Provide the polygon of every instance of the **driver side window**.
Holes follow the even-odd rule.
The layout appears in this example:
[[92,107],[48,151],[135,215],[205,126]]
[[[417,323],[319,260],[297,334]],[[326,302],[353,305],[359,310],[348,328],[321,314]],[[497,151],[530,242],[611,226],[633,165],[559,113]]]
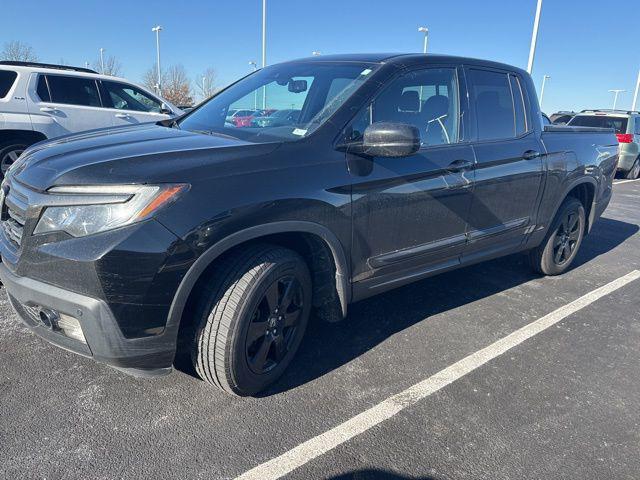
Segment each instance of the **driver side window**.
[[376,122],[390,122],[414,125],[419,130],[422,146],[428,146],[454,143],[458,142],[458,128],[459,106],[456,70],[452,68],[429,68],[406,73],[393,80],[356,118],[352,124],[349,141],[360,141],[367,126]]

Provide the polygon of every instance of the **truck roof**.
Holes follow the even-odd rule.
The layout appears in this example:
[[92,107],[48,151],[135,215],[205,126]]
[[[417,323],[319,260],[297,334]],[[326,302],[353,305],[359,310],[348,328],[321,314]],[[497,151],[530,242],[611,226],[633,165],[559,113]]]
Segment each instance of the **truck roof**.
[[395,64],[406,66],[416,63],[424,63],[425,59],[430,63],[439,64],[445,64],[449,63],[487,66],[497,68],[517,71],[523,73],[527,73],[520,68],[510,65],[498,62],[488,60],[450,55],[413,53],[361,53],[359,54],[346,54],[320,55],[292,60],[291,62],[364,62],[376,63]]

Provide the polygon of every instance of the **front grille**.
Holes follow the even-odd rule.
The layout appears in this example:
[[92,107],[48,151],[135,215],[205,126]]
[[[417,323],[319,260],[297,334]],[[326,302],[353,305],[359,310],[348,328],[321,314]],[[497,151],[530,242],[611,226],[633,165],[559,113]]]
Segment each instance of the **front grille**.
[[10,184],[4,187],[5,191],[5,197],[0,219],[0,224],[7,238],[17,247],[21,246],[26,216],[26,212],[28,205],[28,201],[27,197],[16,190]]

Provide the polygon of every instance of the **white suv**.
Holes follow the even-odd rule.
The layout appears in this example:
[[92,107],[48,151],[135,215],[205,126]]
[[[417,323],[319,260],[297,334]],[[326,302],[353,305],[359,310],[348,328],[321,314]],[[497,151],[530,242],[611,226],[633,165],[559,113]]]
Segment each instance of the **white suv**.
[[39,141],[85,130],[158,121],[183,114],[181,110],[144,88],[121,78],[101,75],[90,69],[34,63],[0,61],[0,180],[9,167],[28,146]]

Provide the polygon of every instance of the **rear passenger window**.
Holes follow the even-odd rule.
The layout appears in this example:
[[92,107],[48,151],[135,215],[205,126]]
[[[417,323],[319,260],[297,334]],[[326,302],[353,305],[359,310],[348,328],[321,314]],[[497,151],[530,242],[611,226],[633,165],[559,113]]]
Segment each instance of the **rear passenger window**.
[[[471,101],[476,113],[478,140],[488,140],[510,138],[517,136],[519,131],[523,132],[526,127],[524,119],[524,106],[522,100],[522,92],[520,91],[520,101],[515,103],[509,74],[476,69],[469,69]],[[518,116],[518,107],[522,110]],[[520,121],[516,121],[519,115]]]
[[518,78],[513,75],[509,75],[514,105],[515,119],[515,132],[517,137],[527,132],[527,126],[524,102],[524,96]]
[[52,75],[47,75],[48,84],[52,102],[58,103],[85,106],[100,107],[101,104],[96,83],[93,79]]
[[635,120],[635,133],[636,135],[640,135],[640,116],[636,116],[634,122]]
[[46,79],[44,75],[40,75],[38,79],[37,89],[36,92],[40,99],[44,102],[50,102],[51,100],[47,84]]
[[13,85],[17,77],[17,73],[13,71],[4,70],[0,70],[0,99],[6,97]]

